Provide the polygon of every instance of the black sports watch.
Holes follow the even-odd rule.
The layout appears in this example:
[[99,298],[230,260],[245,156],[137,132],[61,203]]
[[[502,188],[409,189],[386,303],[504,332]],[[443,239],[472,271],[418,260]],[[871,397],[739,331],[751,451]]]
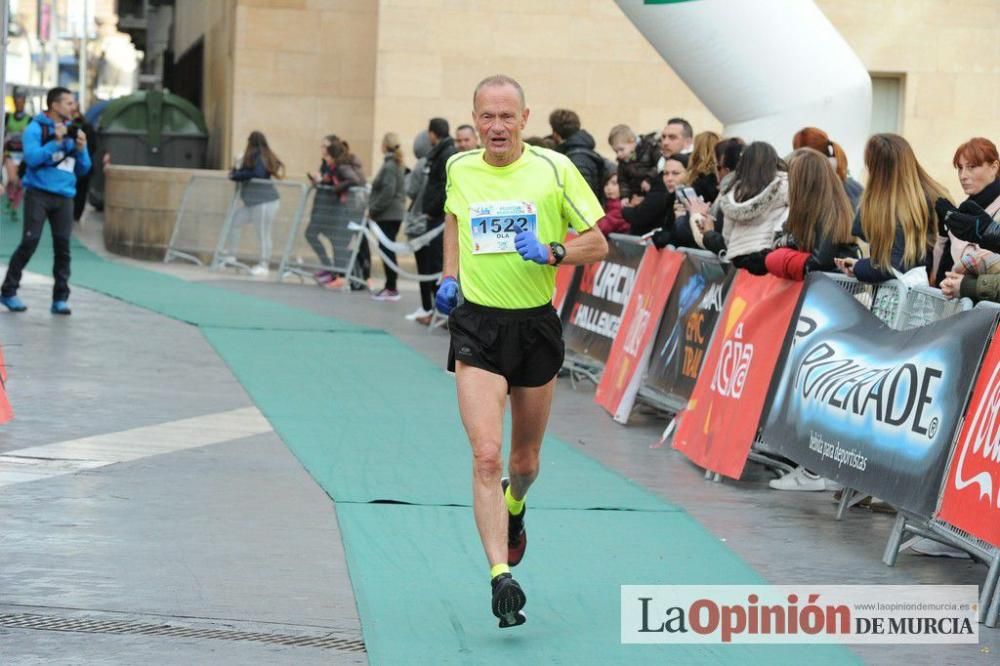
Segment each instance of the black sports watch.
[[557,266],[562,263],[566,256],[566,249],[564,245],[558,242],[551,242],[549,246],[554,259],[554,265]]

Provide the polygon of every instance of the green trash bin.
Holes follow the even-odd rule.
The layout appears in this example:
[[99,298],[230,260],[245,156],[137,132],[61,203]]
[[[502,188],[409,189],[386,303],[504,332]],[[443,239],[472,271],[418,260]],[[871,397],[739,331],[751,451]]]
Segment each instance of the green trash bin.
[[90,184],[89,199],[94,208],[103,209],[104,189],[103,160],[105,154],[110,154],[112,164],[125,165],[191,168],[205,168],[206,162],[208,131],[201,112],[188,101],[167,91],[143,91],[111,101],[101,114],[97,125],[98,144],[94,159],[94,169]]

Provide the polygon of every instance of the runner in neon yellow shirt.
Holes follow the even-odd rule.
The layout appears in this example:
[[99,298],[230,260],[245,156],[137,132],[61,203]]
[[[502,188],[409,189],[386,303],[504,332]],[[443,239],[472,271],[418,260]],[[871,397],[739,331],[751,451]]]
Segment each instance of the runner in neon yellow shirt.
[[[604,215],[601,206],[578,171],[566,157],[552,151],[523,145],[521,135],[529,116],[521,86],[509,77],[499,75],[482,80],[474,94],[473,119],[484,149],[456,155],[449,160],[444,241],[444,275],[436,295],[436,307],[449,316],[450,343],[449,368],[455,371],[460,413],[473,451],[473,504],[476,523],[491,570],[492,610],[502,628],[523,624],[526,596],[509,569],[520,562],[526,548],[525,495],[539,472],[539,454],[564,349],[560,319],[551,305],[556,267],[561,263],[584,264],[604,259],[608,245],[595,224]],[[508,393],[511,401],[512,429],[509,477],[502,479],[502,424]],[[580,235],[562,245],[569,225]],[[459,289],[466,300],[457,306]]]
[[578,232],[584,232],[593,227],[593,220],[604,216],[598,201],[577,169],[564,155],[539,147],[525,146],[514,163],[501,167],[493,166],[484,159],[485,149],[458,153],[448,163],[448,183],[445,210],[456,218],[459,243],[459,263],[462,268],[461,289],[466,300],[489,307],[512,309],[537,307],[551,301],[554,285],[555,271],[552,266],[527,262],[515,251],[514,240],[522,224],[534,224],[536,237],[545,244],[564,240],[568,224]]

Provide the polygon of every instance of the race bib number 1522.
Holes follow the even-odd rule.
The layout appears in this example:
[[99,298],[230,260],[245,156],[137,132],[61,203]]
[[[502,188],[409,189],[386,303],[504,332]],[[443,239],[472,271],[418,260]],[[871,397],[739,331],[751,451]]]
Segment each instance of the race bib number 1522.
[[522,231],[531,231],[537,234],[537,213],[535,205],[531,202],[490,202],[470,205],[470,219],[473,254],[516,252],[514,241],[516,234]]

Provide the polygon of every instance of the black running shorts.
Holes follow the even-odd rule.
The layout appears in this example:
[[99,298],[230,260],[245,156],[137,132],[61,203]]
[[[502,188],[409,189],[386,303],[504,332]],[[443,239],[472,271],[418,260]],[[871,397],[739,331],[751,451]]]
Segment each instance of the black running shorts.
[[535,387],[545,385],[559,372],[564,360],[564,347],[561,322],[554,308],[549,303],[535,308],[512,310],[487,307],[465,301],[453,310],[448,321],[451,340],[447,369],[454,372],[456,360],[502,376],[507,380],[508,387]]

